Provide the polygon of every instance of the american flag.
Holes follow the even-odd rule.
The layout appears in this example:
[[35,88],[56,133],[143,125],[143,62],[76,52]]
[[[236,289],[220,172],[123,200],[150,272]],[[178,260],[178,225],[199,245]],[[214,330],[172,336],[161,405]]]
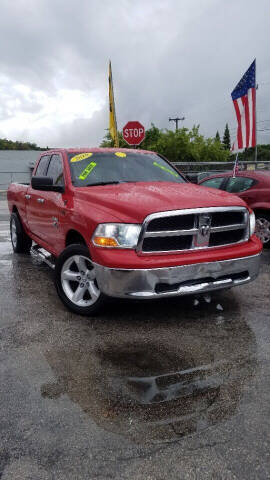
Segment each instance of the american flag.
[[242,149],[256,146],[256,72],[256,60],[254,60],[235,88],[234,89],[231,94],[236,114],[238,126],[237,129],[237,138],[232,147],[232,150],[240,150]]

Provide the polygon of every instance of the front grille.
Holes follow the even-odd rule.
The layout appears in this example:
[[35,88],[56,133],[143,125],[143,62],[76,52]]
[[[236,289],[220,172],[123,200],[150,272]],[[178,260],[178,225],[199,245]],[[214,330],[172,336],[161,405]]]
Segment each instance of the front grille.
[[247,209],[243,207],[213,207],[204,209],[200,208],[192,210],[182,210],[170,212],[162,212],[150,215],[144,221],[142,233],[137,250],[143,253],[177,252],[218,247],[239,243],[247,240],[249,235],[249,215]]
[[209,247],[219,246],[231,244],[240,242],[243,237],[243,230],[238,229],[240,230],[235,230],[212,233],[210,234]]
[[195,217],[194,213],[189,215],[184,215],[180,216],[180,215],[175,216],[167,217],[156,218],[150,221],[148,226],[148,230],[153,232],[160,231],[170,231],[184,229],[189,229],[193,228],[194,224]]
[[145,238],[143,244],[143,251],[147,252],[156,251],[171,251],[191,249],[193,236],[189,235],[186,236],[159,237]]
[[224,212],[221,214],[220,212],[216,213],[212,213],[211,218],[212,216],[211,222],[211,226],[214,227],[232,225],[237,224],[241,224],[244,222],[244,218],[245,212],[241,212],[235,211],[237,212],[228,211],[230,212]]

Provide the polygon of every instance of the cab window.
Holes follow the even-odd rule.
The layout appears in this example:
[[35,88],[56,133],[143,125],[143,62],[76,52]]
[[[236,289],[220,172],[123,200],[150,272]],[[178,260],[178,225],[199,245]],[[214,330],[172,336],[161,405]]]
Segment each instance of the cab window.
[[53,184],[56,185],[60,186],[64,186],[63,166],[61,157],[58,155],[52,155],[47,172],[47,177],[52,177],[53,179]]
[[48,164],[50,157],[49,155],[46,155],[41,157],[36,170],[35,175],[36,176],[46,176],[46,173]]
[[255,182],[255,180],[250,178],[244,177],[238,177],[232,178],[231,176],[228,181],[226,188],[226,191],[232,193],[237,193],[245,191],[249,189]]
[[220,189],[222,184],[224,180],[224,177],[215,177],[217,178],[212,178],[205,181],[200,184],[201,185],[206,186],[204,187],[209,187],[213,188]]

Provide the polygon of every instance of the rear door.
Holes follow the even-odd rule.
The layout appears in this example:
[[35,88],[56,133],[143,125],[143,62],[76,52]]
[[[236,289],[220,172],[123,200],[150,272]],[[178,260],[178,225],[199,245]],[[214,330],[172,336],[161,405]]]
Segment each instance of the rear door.
[[[26,211],[29,230],[38,237],[43,238],[42,232],[44,232],[45,223],[44,210],[43,204],[44,204],[43,194],[44,192],[32,189],[32,187],[30,186],[27,193],[26,200]],[[48,166],[50,159],[50,155],[43,155],[40,159],[37,167],[34,173],[35,176],[46,176]]]

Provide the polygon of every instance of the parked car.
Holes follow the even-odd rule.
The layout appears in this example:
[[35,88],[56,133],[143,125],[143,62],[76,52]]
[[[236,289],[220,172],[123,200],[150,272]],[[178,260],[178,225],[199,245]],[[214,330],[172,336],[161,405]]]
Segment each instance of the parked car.
[[270,248],[270,171],[260,171],[247,171],[239,172],[235,178],[233,177],[232,172],[208,176],[198,183],[202,186],[215,188],[235,194],[244,200],[254,212],[256,217],[256,234],[261,240],[265,248]]
[[[210,173],[209,171],[204,171],[202,172],[192,172],[184,173],[186,179],[192,183],[197,184],[198,184],[204,179],[209,177]],[[219,171],[213,171],[212,170],[211,175],[214,175],[220,173],[220,169]],[[223,173],[227,173],[226,169],[225,171],[224,169]],[[183,174],[181,171],[181,170],[178,171]]]
[[77,313],[87,315],[95,313],[105,302],[107,297],[120,297],[137,299],[150,299],[204,292],[240,285],[256,278],[259,270],[259,259],[262,247],[260,240],[254,235],[255,217],[243,200],[227,193],[204,188],[187,182],[171,164],[156,153],[142,150],[114,149],[60,149],[42,153],[35,167],[30,185],[11,183],[7,195],[11,217],[10,224],[12,245],[15,253],[29,252],[34,241],[32,252],[55,269],[55,285],[60,298],[67,307]]

